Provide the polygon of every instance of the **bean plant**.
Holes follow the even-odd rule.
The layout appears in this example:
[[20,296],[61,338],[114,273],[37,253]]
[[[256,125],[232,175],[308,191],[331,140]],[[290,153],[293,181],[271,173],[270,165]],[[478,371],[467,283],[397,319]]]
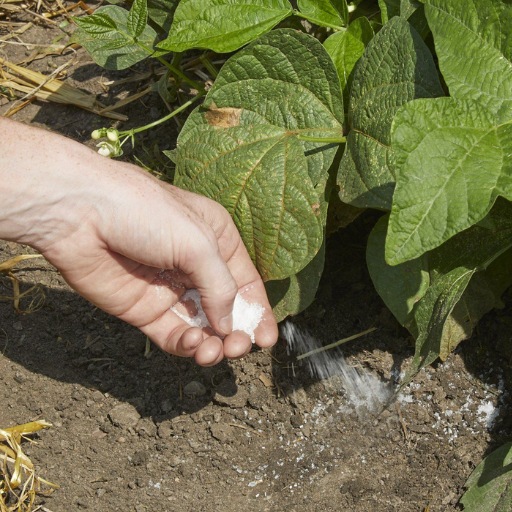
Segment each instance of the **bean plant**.
[[[157,59],[168,71],[156,86],[164,99],[175,98],[181,84],[197,91],[187,105],[198,101],[178,136],[176,149],[166,154],[175,164],[174,184],[220,202],[230,213],[255,264],[263,278],[278,321],[302,311],[314,300],[324,265],[326,229],[330,202],[339,201],[348,214],[368,208],[384,212],[369,235],[366,255],[369,271],[378,293],[400,323],[408,329],[416,340],[415,357],[402,385],[407,384],[421,368],[439,358],[443,360],[470,334],[481,316],[499,304],[501,296],[512,283],[512,6],[509,0],[360,0],[347,4],[346,0],[151,0],[134,0],[129,9],[114,5],[101,6],[93,15],[75,19],[78,28],[74,35],[101,67],[122,70],[147,58]],[[214,81],[210,88],[191,78],[179,65],[186,54],[201,56]],[[478,505],[479,488],[464,502],[468,510],[498,510],[490,499]],[[99,145],[103,153],[119,154],[120,144],[115,135]],[[231,54],[218,73],[206,55]],[[134,130],[123,134],[133,138]]]

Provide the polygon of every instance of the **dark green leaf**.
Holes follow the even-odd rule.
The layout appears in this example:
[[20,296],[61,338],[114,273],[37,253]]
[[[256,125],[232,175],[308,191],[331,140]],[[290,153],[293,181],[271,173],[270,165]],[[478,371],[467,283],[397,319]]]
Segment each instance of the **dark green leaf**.
[[337,69],[343,93],[344,103],[348,108],[349,92],[353,78],[353,70],[358,60],[363,54],[366,47],[374,35],[373,31],[367,18],[362,17],[355,20],[351,23],[346,31],[337,32],[329,37],[324,43],[324,46],[331,57]]
[[348,136],[346,148],[338,173],[341,200],[358,207],[370,207],[390,210],[394,187],[394,154],[391,148],[391,125],[395,114],[400,106],[415,98],[441,96],[443,93],[432,57],[427,47],[415,30],[403,18],[395,17],[371,40],[355,68],[349,103],[349,121],[352,129]]
[[442,349],[443,333],[446,323],[454,308],[461,298],[476,270],[458,267],[439,278],[430,286],[422,299],[419,303],[414,316],[419,334],[416,343],[415,355],[405,380],[414,375],[421,369],[435,361],[439,356]]
[[413,317],[413,310],[417,303],[424,295],[429,287],[430,279],[428,271],[428,259],[426,255],[417,259],[406,262],[400,265],[391,266],[386,263],[384,257],[384,250],[389,215],[381,217],[373,229],[368,239],[366,256],[368,267],[374,286],[386,305],[402,325],[409,327]]
[[[154,54],[153,49],[157,41],[157,34],[151,27],[147,26],[139,37],[138,42],[148,49],[146,49],[135,43],[129,33],[127,25],[128,11],[120,7],[110,5],[101,7],[94,13],[97,14],[105,15],[113,21],[116,27],[108,37],[115,41],[112,47],[106,44],[104,39],[100,40],[89,34],[83,28],[78,28],[73,35],[74,40],[83,46],[91,55],[94,61],[101,66],[108,69],[120,70],[127,68],[140,61]],[[127,40],[125,45],[119,46],[123,40]]]
[[400,16],[400,0],[379,0],[378,2],[381,12],[382,23],[385,24],[389,22],[389,20],[396,16]]
[[147,4],[148,6],[148,14],[149,18],[162,28],[167,34],[170,30],[175,11],[180,0],[148,0]]
[[386,260],[391,264],[396,264],[418,256],[438,246],[455,234],[478,222],[486,216],[499,195],[512,200],[512,124],[497,125],[491,114],[473,102],[455,101],[448,97],[432,100],[419,100],[408,104],[397,114],[393,128],[393,144],[397,157],[397,182],[389,226],[389,234],[386,247]]
[[497,115],[497,124],[510,120],[512,116],[512,40],[511,36],[512,16],[512,4],[497,0],[481,0],[469,2],[465,0],[428,0],[425,7],[428,22],[433,34],[441,71],[453,98],[474,100]]
[[400,15],[408,21],[420,35],[424,40],[430,31],[425,14],[424,4],[418,0],[401,0]]
[[284,279],[297,273],[315,257],[322,245],[324,220],[325,186],[329,169],[338,145],[300,141],[297,136],[301,134],[318,137],[340,136],[343,111],[339,82],[331,59],[316,39],[293,30],[276,30],[264,36],[228,60],[207,96],[203,107],[196,109],[187,121],[179,137],[175,160],[177,164],[176,184],[219,201],[231,214],[251,255],[264,279]]
[[146,26],[148,17],[148,11],[147,0],[134,0],[131,8],[128,15],[127,20],[127,26],[130,33],[134,38],[138,38],[143,32]]
[[163,49],[177,52],[181,52],[193,48],[204,48],[211,49],[219,53],[232,52],[270,30],[281,21],[292,14],[292,8],[287,0],[218,0],[206,3],[202,0],[182,0],[176,10],[169,37],[159,45]]
[[349,12],[347,2],[347,0],[330,0],[330,2],[337,12],[339,16],[342,21],[342,26],[347,26],[349,22]]
[[509,442],[499,448],[486,457],[475,469],[465,484],[467,490],[459,502],[464,506],[464,512],[509,512],[512,508],[512,443]]

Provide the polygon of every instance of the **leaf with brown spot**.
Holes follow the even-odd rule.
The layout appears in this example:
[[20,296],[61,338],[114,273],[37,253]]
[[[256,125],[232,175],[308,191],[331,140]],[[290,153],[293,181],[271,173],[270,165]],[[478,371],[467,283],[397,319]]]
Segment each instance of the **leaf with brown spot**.
[[220,128],[228,128],[232,127],[239,126],[242,109],[238,108],[225,107],[219,108],[210,107],[209,111],[205,113],[205,118],[208,123],[213,126]]
[[197,108],[189,117],[180,134],[176,151],[173,156],[176,164],[176,185],[219,201],[230,213],[252,258],[264,280],[282,280],[296,275],[314,259],[322,245],[326,212],[325,203],[327,175],[338,145],[299,140],[298,134],[314,138],[331,138],[342,136],[343,107],[340,87],[335,68],[328,54],[316,39],[303,33],[285,29],[274,31],[262,37],[229,59],[220,72],[202,107]]

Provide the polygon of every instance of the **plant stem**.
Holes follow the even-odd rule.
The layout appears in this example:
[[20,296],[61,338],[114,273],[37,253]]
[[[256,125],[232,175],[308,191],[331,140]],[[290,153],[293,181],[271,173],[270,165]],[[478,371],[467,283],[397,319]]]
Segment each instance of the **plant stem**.
[[213,77],[215,79],[216,79],[218,75],[218,71],[216,67],[213,64],[208,57],[208,56],[205,52],[200,58],[200,59],[203,64]]
[[206,93],[204,92],[199,92],[196,96],[179,107],[170,113],[166,116],[160,119],[141,127],[125,131],[119,133],[120,136],[128,135],[130,136],[141,132],[151,128],[165,122],[177,114],[184,110],[200,98]]
[[[201,93],[205,93],[205,89],[198,83],[188,77],[180,70],[168,62],[160,56],[155,56],[155,58],[166,67],[173,73],[191,86],[196,89]],[[133,40],[137,45],[152,55],[156,52],[139,41]]]
[[296,135],[298,136],[299,140],[304,141],[313,142],[336,143],[345,143],[346,141],[346,137],[342,136],[336,137],[314,137],[300,134]]
[[302,18],[307,20],[316,25],[323,26],[330,28],[331,28],[337,31],[341,31],[346,30],[346,27],[344,27],[332,24],[326,22],[310,16],[304,14],[297,10],[294,10],[293,13],[294,15]]

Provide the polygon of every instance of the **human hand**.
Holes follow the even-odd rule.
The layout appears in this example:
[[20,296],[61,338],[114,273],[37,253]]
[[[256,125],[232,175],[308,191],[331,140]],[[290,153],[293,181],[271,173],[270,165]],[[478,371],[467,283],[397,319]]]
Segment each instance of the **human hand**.
[[[77,291],[100,308],[138,327],[164,350],[181,356],[194,357],[200,365],[216,365],[223,357],[238,358],[250,351],[252,345],[248,335],[239,331],[231,332],[232,324],[230,317],[235,295],[239,291],[247,302],[259,302],[265,309],[264,317],[256,332],[256,343],[261,347],[271,346],[277,339],[277,327],[261,280],[229,215],[223,207],[207,198],[190,193],[159,181],[134,166],[106,159],[74,142],[36,130],[36,136],[44,139],[37,147],[53,147],[51,154],[39,154],[38,171],[34,173],[32,161],[23,153],[6,161],[5,152],[0,155],[0,169],[6,166],[17,170],[17,176],[26,176],[28,181],[21,188],[25,198],[25,208],[15,217],[26,219],[17,223],[24,235],[17,237],[9,233],[2,235],[2,221],[0,217],[0,236],[32,245],[59,269],[66,281]],[[184,286],[198,288],[202,298],[202,306],[215,330],[226,335],[224,341],[210,332],[190,327],[170,310],[184,292]],[[173,281],[161,281],[161,269],[175,269]]]

